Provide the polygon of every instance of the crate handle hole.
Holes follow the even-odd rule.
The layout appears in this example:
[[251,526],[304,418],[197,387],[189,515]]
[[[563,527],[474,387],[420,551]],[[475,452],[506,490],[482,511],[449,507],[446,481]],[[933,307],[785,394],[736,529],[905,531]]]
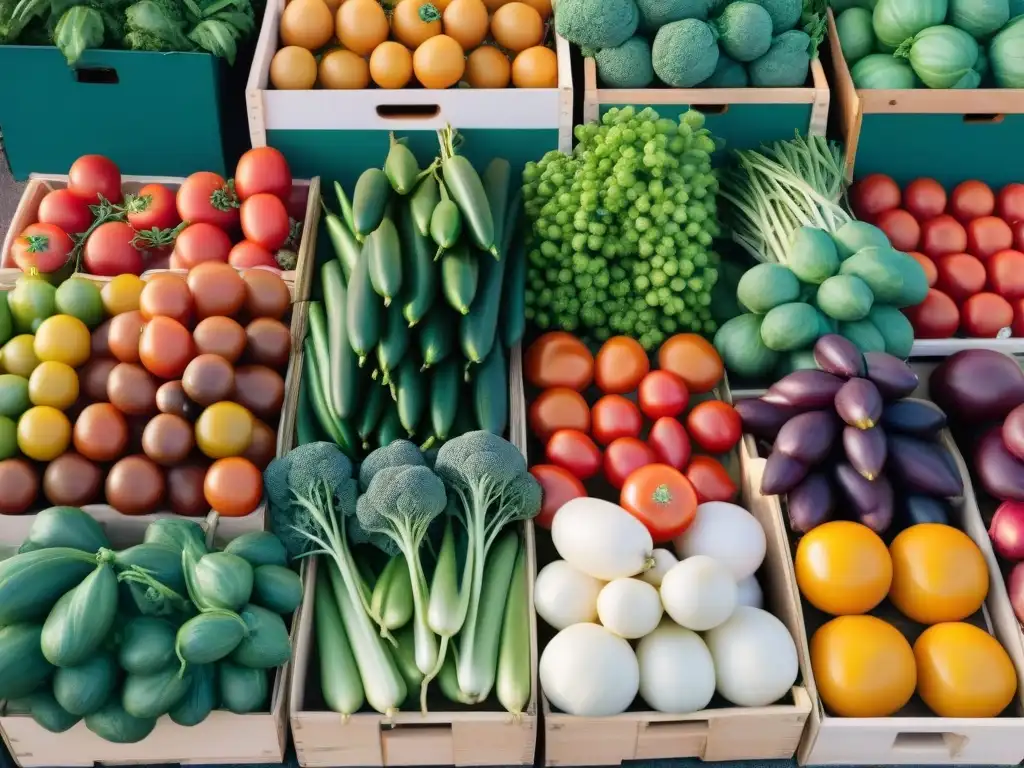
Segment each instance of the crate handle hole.
[[400,120],[427,120],[438,117],[441,111],[439,105],[425,104],[419,105],[381,105],[377,106],[376,111],[378,116],[383,119]]
[[112,68],[98,67],[86,67],[75,69],[75,75],[77,82],[85,84],[119,84],[119,78],[116,70]]
[[707,115],[721,115],[727,113],[729,109],[730,104],[710,104],[706,105],[691,105],[691,108]]
[[430,732],[440,734],[452,732],[452,723],[381,723],[380,728],[382,732],[400,732],[405,733],[414,732]]
[[691,736],[704,735],[708,732],[709,724],[708,720],[679,720],[673,721],[669,720],[667,721],[654,721],[646,724],[646,729],[651,731],[666,730],[671,730],[675,734],[680,736],[693,735]]
[[896,750],[920,751],[933,752],[937,751],[948,754],[950,758],[956,758],[962,753],[969,740],[968,736],[947,732],[902,732],[897,734],[893,746]]
[[964,123],[969,124],[998,124],[1003,122],[1005,116],[1002,114],[968,114],[963,116]]

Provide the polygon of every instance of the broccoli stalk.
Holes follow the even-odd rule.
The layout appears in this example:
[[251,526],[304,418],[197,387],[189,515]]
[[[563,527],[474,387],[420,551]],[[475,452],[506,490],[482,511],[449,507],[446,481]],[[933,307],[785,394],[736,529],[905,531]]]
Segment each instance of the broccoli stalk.
[[467,615],[460,636],[457,673],[460,690],[477,703],[486,698],[493,683],[493,670],[484,670],[477,635],[486,560],[492,546],[506,525],[535,517],[541,508],[541,487],[528,471],[525,459],[519,451],[506,440],[485,431],[473,431],[448,441],[438,451],[435,470],[457,502],[453,505],[453,513],[464,525],[468,534],[467,561],[471,561]]

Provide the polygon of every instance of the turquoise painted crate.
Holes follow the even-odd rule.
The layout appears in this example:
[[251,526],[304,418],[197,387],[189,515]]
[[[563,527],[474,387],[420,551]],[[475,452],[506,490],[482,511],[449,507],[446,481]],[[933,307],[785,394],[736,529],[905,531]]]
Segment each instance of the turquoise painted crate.
[[833,16],[829,10],[830,80],[835,96],[841,133],[846,145],[848,173],[851,179],[872,173],[886,173],[902,185],[922,176],[933,177],[948,188],[968,179],[979,179],[996,187],[1024,180],[1024,164],[1021,160],[1021,147],[1024,140],[1024,89],[900,90],[856,89],[839,43]]
[[[0,122],[6,154],[15,179],[24,180],[32,173],[65,174],[75,159],[84,154],[103,154],[114,160],[125,175],[186,176],[200,169],[225,173],[220,111],[222,70],[220,60],[206,53],[163,53],[87,50],[76,67],[69,67],[63,55],[55,47],[29,46],[0,46]],[[59,112],[40,120],[40,98]]]
[[697,109],[706,115],[708,127],[715,137],[724,139],[726,149],[755,149],[767,142],[792,139],[796,133],[824,136],[827,125],[830,102],[830,91],[823,67],[818,60],[812,60],[809,85],[799,88],[687,88],[610,89],[599,87],[595,60],[591,58],[584,58],[583,121],[590,122],[598,120],[612,108],[632,105],[641,108],[650,106],[666,117],[674,117],[690,108]]
[[571,150],[573,117],[572,86],[568,43],[557,38],[558,87],[541,89],[481,89],[459,88],[436,90],[422,88],[343,90],[274,90],[269,83],[270,62],[278,48],[279,19],[286,0],[269,0],[246,90],[251,146],[272,146],[283,151],[296,175],[319,175],[327,182],[340,181],[350,191],[360,173],[369,167],[382,166],[388,150],[388,131],[393,131],[405,138],[424,165],[438,154],[437,130],[450,123],[466,139],[460,150],[480,168],[496,156],[508,159],[516,170],[553,149]]

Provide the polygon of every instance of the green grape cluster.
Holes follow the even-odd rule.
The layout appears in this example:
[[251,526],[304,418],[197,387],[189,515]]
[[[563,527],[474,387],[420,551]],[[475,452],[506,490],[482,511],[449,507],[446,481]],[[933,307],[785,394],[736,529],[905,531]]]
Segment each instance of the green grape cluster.
[[654,109],[611,108],[598,123],[576,127],[578,144],[571,156],[553,150],[525,168],[523,194],[526,213],[531,222],[525,302],[527,319],[542,329],[559,328],[601,341],[619,333],[635,338],[650,351],[670,335],[684,330],[711,335],[717,329],[710,310],[712,289],[718,278],[719,256],[710,247],[720,233],[715,202],[720,183],[712,169],[712,155],[717,147],[699,112],[691,110],[681,115],[678,121],[660,117]]

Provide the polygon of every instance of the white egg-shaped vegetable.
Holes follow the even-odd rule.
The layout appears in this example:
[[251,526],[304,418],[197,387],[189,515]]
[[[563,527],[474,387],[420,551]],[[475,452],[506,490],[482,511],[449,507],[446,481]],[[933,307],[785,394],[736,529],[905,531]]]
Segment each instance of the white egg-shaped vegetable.
[[673,714],[686,714],[705,709],[715,693],[716,681],[712,655],[699,635],[665,619],[655,630],[640,641],[636,650],[640,673],[640,695],[646,704],[657,711]]
[[635,653],[627,641],[596,624],[584,623],[571,626],[559,632],[547,645],[541,655],[539,665],[539,679],[544,693],[554,707],[570,715],[597,717],[621,714],[631,705],[639,689],[639,667]]
[[757,707],[770,705],[785,696],[796,681],[799,669],[795,644],[787,628],[778,618],[761,609],[741,605],[728,620],[705,634],[704,639],[712,655],[716,672],[717,691],[735,705]]
[[652,556],[655,564],[650,568],[639,576],[642,580],[656,587],[660,587],[664,576],[678,561],[676,557],[670,550],[662,548],[653,549]]
[[663,608],[658,590],[652,585],[638,579],[630,578],[612,580],[603,587],[597,599],[597,612],[601,625],[615,634],[627,639],[635,639],[645,636],[657,627],[663,615]]
[[665,575],[660,591],[663,605],[666,612],[676,623],[685,628],[697,631],[709,630],[727,620],[732,615],[737,603],[738,588],[732,575],[724,565],[709,557],[698,555],[681,561]]
[[694,520],[687,530],[675,539],[676,553],[681,560],[696,555],[706,555],[719,561],[729,569],[737,581],[755,573],[762,563],[766,552],[766,537],[761,524],[745,509],[737,505],[725,502],[707,502],[698,506]]
[[570,500],[556,512],[551,527],[552,541],[560,557],[590,576],[606,581],[634,576],[650,568],[652,563],[653,540],[646,527],[618,505],[595,498],[584,497]]
[[537,614],[548,624],[556,630],[561,630],[573,624],[597,621],[597,599],[605,583],[582,572],[563,560],[556,560],[545,566],[537,575],[534,590],[534,598]]
[[757,608],[763,608],[763,594],[762,589],[755,575],[751,575],[737,582],[738,591],[737,604],[743,606],[747,606]]

